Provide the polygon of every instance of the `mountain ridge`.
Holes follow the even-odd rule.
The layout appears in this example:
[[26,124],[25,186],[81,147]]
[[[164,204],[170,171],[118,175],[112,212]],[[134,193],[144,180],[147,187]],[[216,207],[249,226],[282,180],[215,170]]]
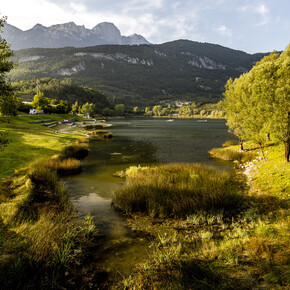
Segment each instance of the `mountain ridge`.
[[24,31],[10,24],[6,23],[4,27],[3,37],[7,42],[11,43],[11,47],[13,50],[17,50],[29,48],[58,48],[70,46],[73,47],[83,47],[108,44],[127,45],[151,44],[141,35],[135,34],[135,33],[129,36],[123,36],[117,27],[113,23],[105,22],[100,23],[91,29],[87,29],[84,25],[80,26],[72,22],[52,25],[48,27],[38,23],[30,29]]
[[199,102],[216,102],[221,99],[225,83],[230,77],[235,78],[250,70],[254,64],[267,54],[248,54],[244,52],[213,44],[196,42],[185,40],[178,40],[156,45],[141,45],[137,46],[123,45],[106,45],[77,48],[70,47],[54,49],[47,48],[45,49],[35,48],[16,51],[13,61],[18,62],[18,67],[11,72],[9,76],[13,81],[31,78],[39,78],[48,77],[60,79],[70,78],[77,83],[95,89],[104,93],[113,101],[133,105],[146,105],[153,104],[166,99],[175,100],[185,100]]

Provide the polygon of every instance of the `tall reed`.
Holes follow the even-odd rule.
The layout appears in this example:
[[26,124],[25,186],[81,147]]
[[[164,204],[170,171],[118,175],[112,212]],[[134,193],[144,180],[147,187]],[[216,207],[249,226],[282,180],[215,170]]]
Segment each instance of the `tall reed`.
[[172,164],[149,168],[134,167],[127,170],[127,177],[125,186],[118,188],[113,195],[113,202],[114,206],[128,213],[133,212],[143,212],[155,216],[165,216],[184,217],[189,214],[202,210],[209,211],[218,211],[223,210],[229,212],[233,212],[238,210],[244,202],[244,197],[242,193],[245,187],[244,182],[239,180],[234,172],[228,172],[218,171],[213,168],[196,164]]

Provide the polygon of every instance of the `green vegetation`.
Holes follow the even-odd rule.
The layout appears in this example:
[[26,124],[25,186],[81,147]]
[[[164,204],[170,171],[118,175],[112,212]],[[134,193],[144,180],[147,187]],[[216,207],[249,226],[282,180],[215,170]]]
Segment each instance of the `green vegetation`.
[[223,106],[226,112],[227,124],[232,132],[242,140],[251,140],[260,146],[261,152],[264,159],[264,149],[267,139],[274,138],[284,144],[285,162],[289,162],[290,150],[290,100],[289,96],[290,92],[290,45],[289,45],[280,55],[274,52],[266,56],[253,67],[251,71],[234,80],[230,79],[227,83],[226,87],[225,98],[223,102]]
[[143,212],[154,216],[181,217],[191,214],[198,210],[217,212],[222,210],[226,212],[235,212],[241,209],[243,205],[244,197],[241,192],[244,188],[243,182],[239,180],[235,174],[226,172],[218,172],[212,168],[208,168],[197,164],[189,165],[183,164],[165,165],[150,168],[134,167],[129,168],[126,172],[127,183],[113,194],[113,205],[128,213],[137,212]]
[[[16,171],[13,175],[0,183],[0,249],[0,281],[2,289],[16,289],[20,286],[26,288],[39,288],[44,289],[66,287],[68,282],[65,272],[69,273],[73,269],[72,265],[82,262],[82,244],[87,243],[88,235],[88,229],[87,222],[82,222],[76,219],[71,202],[69,201],[68,194],[64,186],[60,181],[57,172],[61,172],[72,173],[71,166],[62,162],[61,166],[55,167],[55,159],[39,159],[27,168]],[[89,231],[91,237],[97,232],[91,221]],[[66,161],[71,163],[71,159]]]
[[12,174],[13,174],[15,169],[21,168],[32,162],[39,157],[51,156],[58,153],[69,143],[73,143],[79,138],[84,138],[84,131],[76,128],[71,128],[65,125],[60,124],[55,127],[51,128],[42,125],[42,123],[38,124],[32,124],[29,122],[33,122],[51,119],[52,120],[61,121],[64,119],[68,119],[72,116],[67,115],[63,115],[51,115],[47,116],[41,115],[30,115],[18,116],[11,119],[9,124],[4,117],[0,117],[0,121],[1,129],[4,129],[7,133],[7,137],[10,141],[9,145],[0,152],[0,159],[1,165],[0,178],[7,177]]
[[[7,74],[11,71],[14,65],[10,57],[14,54],[10,48],[10,44],[7,43],[5,39],[0,36],[0,114],[7,116],[14,116],[17,111],[17,106],[15,97],[13,93],[13,89],[10,83],[7,78]],[[6,21],[6,17],[2,17],[0,20],[0,33],[3,32],[2,28]]]
[[[19,66],[10,73],[11,81],[21,81],[25,79],[44,78],[48,76],[60,80],[64,80],[69,76],[73,82],[86,86],[103,93],[115,104],[123,104],[127,106],[152,106],[163,100],[182,100],[194,102],[215,103],[221,99],[224,86],[229,76],[235,78],[252,68],[252,64],[261,59],[265,54],[250,55],[242,52],[211,44],[181,40],[159,45],[143,45],[135,46],[111,45],[80,48],[73,48],[45,49],[35,48],[16,51],[13,59]],[[203,67],[202,62],[206,62],[211,59],[214,64],[214,69],[208,69],[213,64]],[[72,103],[79,99],[79,93],[71,92]],[[94,103],[92,99],[83,102]],[[56,98],[51,96],[47,97]]]
[[237,161],[241,163],[251,161],[256,158],[256,153],[250,152],[244,152],[229,148],[214,148],[209,152],[213,157],[225,160],[232,161]]
[[[82,113],[89,113],[93,112],[98,114],[102,113],[103,109],[107,107],[112,109],[112,106],[104,94],[84,86],[80,86],[69,79],[59,80],[46,77],[47,78],[34,78],[30,80],[26,79],[12,83],[14,89],[19,97],[25,101],[34,101],[32,105],[37,108],[54,113],[67,113],[71,110],[73,114]],[[22,104],[19,109],[23,111],[28,111],[27,106]],[[38,99],[40,99],[41,103]]]
[[[160,169],[138,167],[127,170],[127,179],[126,192],[121,190],[121,199],[120,204],[130,213],[128,219],[132,229],[146,232],[153,239],[150,246],[153,251],[147,260],[137,266],[131,275],[120,283],[119,288],[125,287],[129,289],[259,289],[286,289],[290,286],[289,273],[289,262],[290,256],[289,245],[289,204],[290,190],[289,179],[290,175],[289,166],[283,162],[283,146],[272,142],[265,148],[266,162],[260,156],[249,163],[241,163],[241,167],[246,168],[250,190],[243,189],[243,203],[234,207],[232,212],[221,210],[223,206],[222,192],[220,197],[221,205],[214,211],[199,207],[187,212],[187,217],[178,218],[158,217],[158,211],[155,217],[150,216],[151,212],[142,210],[143,213],[134,213],[133,208],[141,207],[136,201],[141,199],[146,191],[154,191],[157,186],[160,192],[158,196],[163,197],[161,188],[170,187],[170,182],[175,181],[178,195],[181,187],[186,189],[183,173],[177,181],[174,172],[167,171],[166,184],[160,182],[165,180]],[[246,152],[259,155],[259,149],[255,144],[248,142],[244,144]],[[180,194],[174,201],[172,213],[176,213],[176,209],[186,201]],[[138,182],[144,185],[138,192],[131,184]],[[220,149],[226,150],[239,151],[239,145]],[[167,200],[161,198],[157,200],[166,208],[168,204]],[[161,166],[163,172],[171,166]],[[205,200],[208,196],[207,191],[202,196]],[[225,208],[228,203],[228,199],[224,198]],[[147,174],[155,169],[157,174]],[[192,170],[192,166],[188,165],[186,169]],[[118,200],[119,188],[115,195]],[[152,183],[146,179],[153,179]]]

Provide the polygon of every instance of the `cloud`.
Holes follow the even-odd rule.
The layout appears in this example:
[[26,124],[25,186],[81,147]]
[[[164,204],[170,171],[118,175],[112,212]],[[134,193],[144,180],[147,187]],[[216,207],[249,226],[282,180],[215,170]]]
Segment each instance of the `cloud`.
[[216,28],[215,27],[215,31],[219,33],[221,35],[227,36],[228,37],[232,37],[232,33],[231,29],[228,28],[224,25],[222,25],[220,26]]
[[248,5],[238,7],[238,11],[243,12],[241,13],[247,14],[247,17],[250,14],[254,15],[258,15],[260,17],[256,20],[258,20],[258,22],[255,21],[254,25],[257,26],[262,26],[268,24],[269,20],[269,10],[265,4],[261,3],[255,4],[256,3]]

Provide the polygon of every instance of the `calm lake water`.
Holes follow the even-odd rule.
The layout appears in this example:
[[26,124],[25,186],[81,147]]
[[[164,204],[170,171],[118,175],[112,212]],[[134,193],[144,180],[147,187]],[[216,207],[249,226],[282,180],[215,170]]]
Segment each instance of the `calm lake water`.
[[126,219],[111,207],[111,198],[113,190],[124,183],[124,179],[112,176],[116,172],[125,169],[133,165],[146,165],[151,164],[184,162],[191,163],[196,162],[214,166],[227,170],[232,167],[231,163],[218,161],[212,158],[207,152],[213,148],[219,147],[226,141],[233,138],[228,132],[224,120],[177,119],[171,122],[166,119],[115,119],[107,122],[113,125],[109,128],[114,137],[110,140],[91,140],[89,156],[83,160],[83,171],[78,175],[66,179],[66,184],[69,189],[72,199],[81,216],[91,213],[103,236],[103,242],[94,258],[102,269],[110,272],[112,281],[117,277],[126,276],[135,264],[142,261],[147,255],[147,239],[130,231],[126,225]]

